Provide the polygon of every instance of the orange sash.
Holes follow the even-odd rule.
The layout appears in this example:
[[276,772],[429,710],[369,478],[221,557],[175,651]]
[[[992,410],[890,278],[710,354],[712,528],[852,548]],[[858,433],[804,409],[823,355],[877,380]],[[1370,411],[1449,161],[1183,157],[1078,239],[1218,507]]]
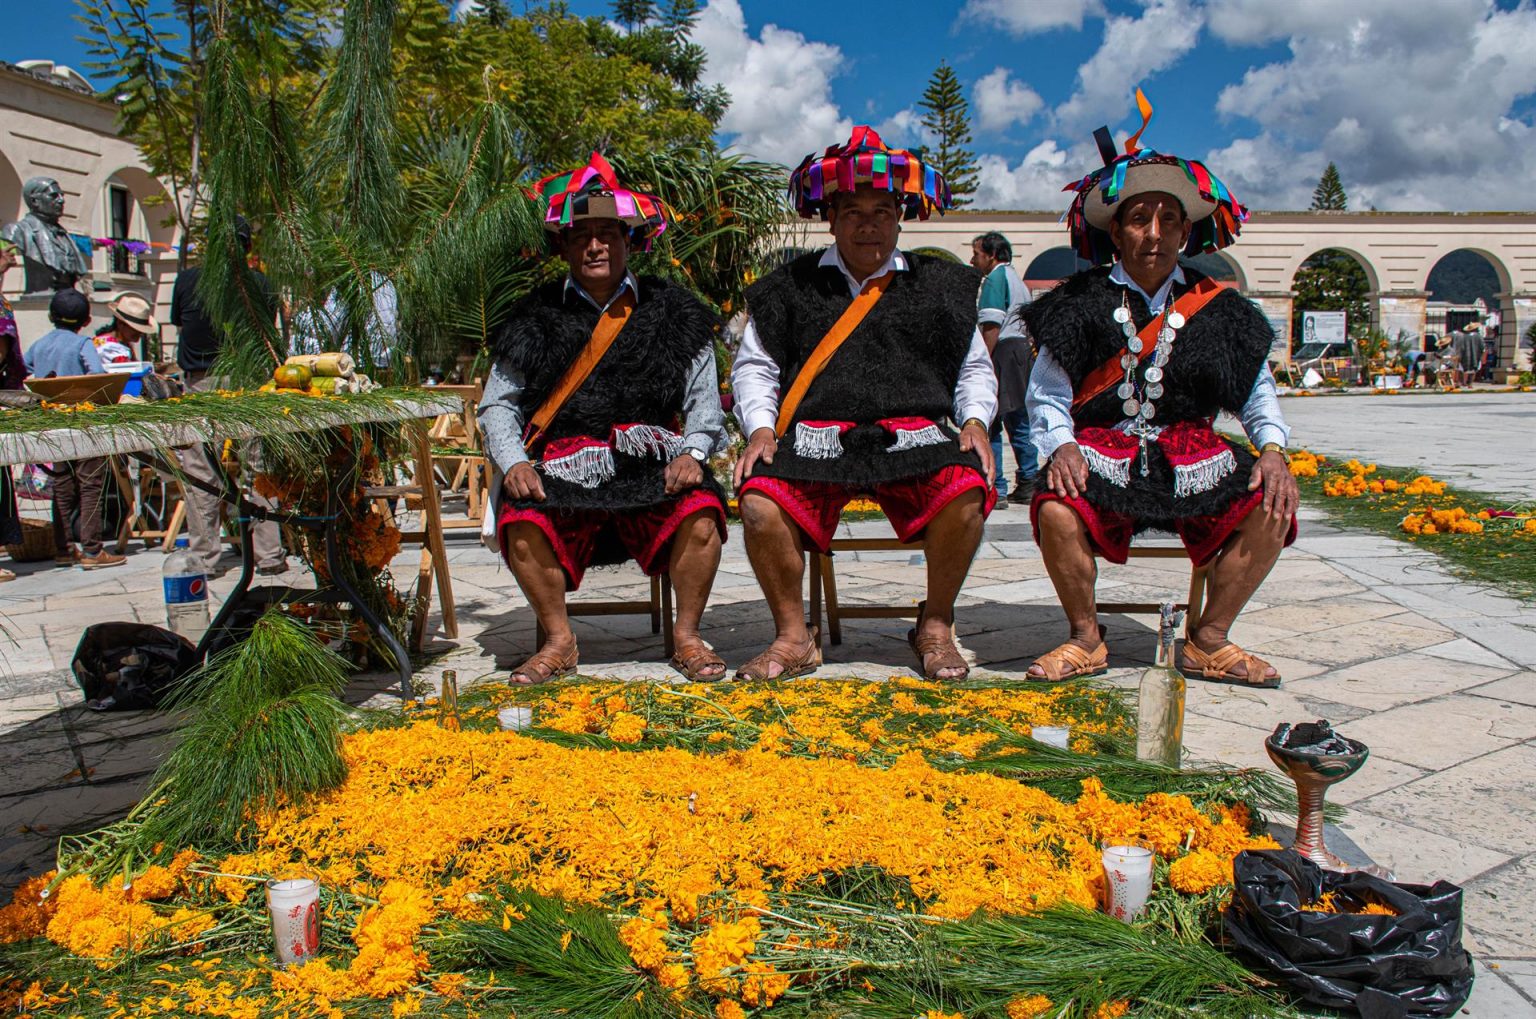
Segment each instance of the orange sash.
[[524,434],[525,447],[531,449],[568,400],[582,385],[609,349],[629,319],[634,309],[634,299],[631,291],[627,290],[611,303],[596,324],[588,342],[561,377],[555,387],[530,420]]
[[891,271],[866,282],[863,288],[822,339],[801,368],[791,388],[782,400],[775,428],[776,436],[780,437],[784,435],[809,388],[842,344],[863,320],[883,294],[895,273]]
[[[1144,362],[1154,353],[1157,336],[1171,311],[1178,311],[1187,322],[1225,287],[1208,277],[1201,280],[1174,302],[1172,307],[1153,319],[1137,333],[1143,345],[1137,362]],[[1122,354],[1116,354],[1088,375],[1074,396],[1072,410],[1076,411],[1093,399],[1108,390],[1117,387],[1124,378],[1125,369],[1121,362]]]

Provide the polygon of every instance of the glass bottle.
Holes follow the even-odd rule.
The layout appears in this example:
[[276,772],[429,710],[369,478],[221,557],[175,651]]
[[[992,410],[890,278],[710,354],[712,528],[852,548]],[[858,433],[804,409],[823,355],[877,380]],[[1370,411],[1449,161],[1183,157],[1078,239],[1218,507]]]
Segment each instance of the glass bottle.
[[449,731],[461,731],[462,727],[457,706],[456,670],[444,670],[438,715],[438,726]]
[[1186,681],[1174,665],[1173,654],[1175,635],[1184,615],[1170,603],[1162,603],[1160,611],[1159,635],[1154,665],[1143,674],[1139,687],[1136,753],[1138,759],[1162,763],[1176,768],[1180,766],[1186,691]]

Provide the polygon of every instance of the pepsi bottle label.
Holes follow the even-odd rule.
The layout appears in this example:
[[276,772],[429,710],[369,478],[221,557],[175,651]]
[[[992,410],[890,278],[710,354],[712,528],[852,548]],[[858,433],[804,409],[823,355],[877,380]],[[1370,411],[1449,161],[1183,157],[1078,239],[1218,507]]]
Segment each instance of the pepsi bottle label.
[[205,576],[201,575],[181,575],[163,577],[164,599],[167,604],[175,604],[206,601],[208,597],[208,588]]

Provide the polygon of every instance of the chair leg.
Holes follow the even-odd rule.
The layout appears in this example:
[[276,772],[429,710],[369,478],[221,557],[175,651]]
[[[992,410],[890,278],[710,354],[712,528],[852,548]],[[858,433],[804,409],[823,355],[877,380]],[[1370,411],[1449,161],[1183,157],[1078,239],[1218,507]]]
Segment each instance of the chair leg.
[[835,561],[833,555],[820,556],[822,585],[825,593],[827,620],[832,645],[841,645],[842,641],[841,619],[835,571]]
[[431,550],[424,548],[421,553],[418,569],[418,575],[413,610],[411,641],[411,650],[419,652],[423,649],[428,617],[430,610],[432,585],[435,561]]
[[661,596],[661,605],[663,621],[662,626],[664,652],[669,661],[675,655],[676,649],[673,628],[674,621],[673,598],[672,586],[668,575],[663,574],[658,578]]
[[[662,617],[663,585],[664,581],[662,576],[652,576],[650,580],[651,591],[650,596],[650,616],[652,634],[662,633]],[[670,601],[670,591],[666,597]]]
[[822,646],[822,575],[820,563],[821,553],[809,548],[806,553],[807,567],[805,571],[809,584],[809,612],[808,625],[816,636],[818,648]]
[[1208,567],[1192,567],[1185,619],[1185,637],[1187,641],[1197,625],[1202,612]]

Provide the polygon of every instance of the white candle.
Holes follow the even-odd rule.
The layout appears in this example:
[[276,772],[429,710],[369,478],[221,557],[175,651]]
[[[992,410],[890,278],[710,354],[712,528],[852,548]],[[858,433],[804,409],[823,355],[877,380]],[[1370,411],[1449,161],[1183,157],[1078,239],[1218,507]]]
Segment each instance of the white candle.
[[532,726],[533,711],[531,706],[511,706],[498,710],[497,715],[500,728],[505,731],[524,731]]
[[1151,849],[1135,846],[1105,846],[1101,854],[1105,875],[1105,911],[1121,921],[1132,922],[1139,916],[1151,892],[1153,872],[1153,855]]
[[293,965],[307,961],[318,952],[320,943],[317,881],[308,879],[270,880],[267,885],[267,897],[279,963],[285,966]]
[[1032,738],[1041,743],[1061,749],[1069,749],[1070,726],[1033,726],[1031,732]]

